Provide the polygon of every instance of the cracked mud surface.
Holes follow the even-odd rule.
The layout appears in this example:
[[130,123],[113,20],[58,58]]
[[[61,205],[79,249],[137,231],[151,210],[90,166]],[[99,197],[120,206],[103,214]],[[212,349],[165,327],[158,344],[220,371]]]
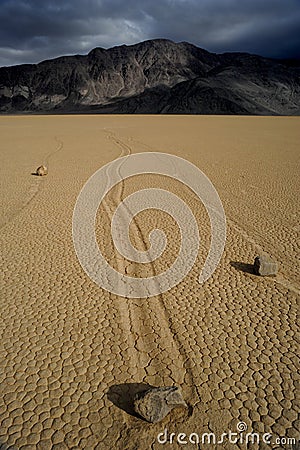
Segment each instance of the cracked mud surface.
[[[297,318],[299,295],[299,181],[298,118],[213,117],[43,116],[23,117],[0,117],[1,183],[1,291],[0,447],[4,449],[111,449],[138,450],[183,447],[176,444],[159,444],[156,436],[167,428],[169,433],[214,433],[218,436],[231,429],[234,433],[239,422],[245,422],[250,432],[271,433],[274,437],[299,438],[299,352]],[[181,156],[197,165],[213,182],[223,203],[227,219],[227,242],[221,262],[212,277],[201,285],[196,281],[209,249],[210,225],[204,208],[187,188],[162,176],[138,176],[117,185],[109,194],[97,213],[96,234],[99,247],[112,266],[122,273],[140,277],[163,272],[176,257],[180,236],[174,220],[162,212],[149,210],[137,215],[130,228],[131,241],[142,251],[149,246],[148,235],[153,227],[163,228],[169,241],[167,251],[153,264],[137,264],[123,259],[114,249],[109,231],[112,214],[121,199],[142,187],[163,187],[180,196],[194,211],[201,237],[201,247],[195,266],[182,282],[162,295],[146,299],[127,299],[111,294],[95,285],[83,271],[76,257],[72,240],[72,214],[77,195],[85,182],[96,170],[117,157],[143,151],[160,151]],[[157,386],[180,385],[189,409],[174,411],[159,424],[149,424],[136,417],[132,408],[133,395],[149,385]],[[260,278],[251,273],[251,265],[260,251],[266,251],[279,262],[280,269],[277,278]],[[49,176],[40,178],[32,176],[32,172],[43,162],[49,167]],[[245,448],[244,444],[224,443],[214,448]],[[262,443],[251,448],[270,449],[270,445]],[[201,448],[190,443],[182,448]],[[273,445],[278,449],[288,446]]]

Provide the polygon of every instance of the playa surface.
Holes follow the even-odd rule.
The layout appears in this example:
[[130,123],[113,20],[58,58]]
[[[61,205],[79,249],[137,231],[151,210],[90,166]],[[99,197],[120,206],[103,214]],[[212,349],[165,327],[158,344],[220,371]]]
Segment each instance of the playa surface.
[[[296,117],[146,116],[34,116],[0,117],[1,225],[1,310],[0,447],[15,449],[120,449],[200,448],[189,441],[190,433],[215,433],[217,439],[230,430],[236,433],[239,422],[244,422],[249,430],[260,434],[261,442],[250,448],[270,449],[270,445],[262,442],[263,433],[271,433],[273,444],[276,438],[299,438],[299,347],[297,343],[297,302],[299,298],[299,139],[300,119]],[[149,298],[124,298],[102,289],[87,276],[77,259],[72,240],[72,216],[77,197],[84,184],[96,170],[118,157],[133,153],[154,151],[173,154],[191,161],[210,178],[221,198],[227,219],[227,241],[221,261],[214,273],[203,285],[197,282],[210,244],[210,224],[205,209],[188,189],[162,176],[141,175],[121,183],[109,193],[105,205],[100,206],[96,220],[96,234],[99,247],[112,266],[121,273],[141,277],[164,271],[176,256],[180,240],[175,220],[162,212],[150,210],[140,213],[133,222],[130,232],[132,242],[141,250],[149,245],[148,234],[154,226],[165,228],[169,247],[156,264],[139,264],[126,261],[113,248],[110,231],[110,223],[114,209],[123,198],[142,187],[158,187],[170,190],[182,198],[193,211],[200,230],[201,247],[194,267],[180,283],[165,293]],[[146,385],[157,386],[179,385],[189,408],[175,410],[160,423],[150,424],[134,416],[131,399]],[[253,257],[266,252],[280,264],[277,277],[258,277],[252,273]],[[158,443],[157,435],[165,431],[175,434],[173,445]],[[244,443],[231,444],[226,438],[216,449],[246,448]],[[43,178],[32,174],[41,163],[48,167],[50,173]],[[186,433],[188,444],[176,443],[178,433]],[[212,443],[200,447],[215,448]],[[276,448],[288,448],[286,443]]]

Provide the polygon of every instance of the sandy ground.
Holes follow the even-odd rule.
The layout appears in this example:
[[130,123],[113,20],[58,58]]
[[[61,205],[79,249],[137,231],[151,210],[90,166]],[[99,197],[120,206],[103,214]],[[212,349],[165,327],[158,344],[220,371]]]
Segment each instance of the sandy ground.
[[[299,347],[297,343],[297,302],[299,298],[299,136],[300,118],[143,116],[20,116],[0,118],[1,224],[1,328],[0,447],[4,449],[114,449],[135,450],[169,448],[210,448],[227,449],[246,448],[246,443],[231,443],[225,438],[223,444],[177,444],[178,433],[192,434],[215,433],[217,440],[223,433],[236,432],[238,422],[245,422],[248,432],[259,432],[261,443],[249,447],[255,449],[288,448],[287,438],[299,438]],[[98,168],[120,156],[144,151],[159,151],[181,156],[197,165],[213,182],[223,203],[227,219],[227,240],[222,260],[212,277],[201,286],[197,281],[210,243],[210,225],[205,209],[188,189],[161,176],[140,176],[122,183],[111,192],[97,214],[96,231],[99,247],[113,266],[122,273],[138,277],[164,271],[177,255],[179,238],[177,223],[164,213],[151,210],[138,214],[130,230],[132,241],[142,250],[148,245],[148,234],[154,226],[165,228],[169,246],[157,263],[140,265],[123,260],[114,250],[110,234],[110,221],[113,210],[123,198],[141,187],[163,187],[179,195],[192,209],[197,220],[202,241],[198,258],[191,272],[175,287],[163,294],[147,299],[127,299],[109,293],[92,282],[82,269],[75,254],[72,239],[72,216],[76,199],[84,183]],[[145,385],[180,385],[189,410],[174,410],[161,424],[148,424],[133,415],[132,398]],[[255,276],[250,272],[254,257],[265,251],[279,262],[280,270],[276,278]],[[31,173],[43,162],[50,169],[47,177],[37,177]],[[175,442],[163,444],[158,442],[157,435],[166,429]],[[263,433],[272,433],[271,445],[262,442]],[[281,446],[274,443],[278,436],[286,439]]]

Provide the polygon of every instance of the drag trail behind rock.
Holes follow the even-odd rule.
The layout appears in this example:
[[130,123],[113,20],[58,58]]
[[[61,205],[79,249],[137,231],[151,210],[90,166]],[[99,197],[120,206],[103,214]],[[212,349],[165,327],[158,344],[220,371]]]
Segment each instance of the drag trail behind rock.
[[[46,181],[41,177],[35,176],[34,169],[35,171],[35,167],[32,168],[30,183],[28,179],[31,172],[20,173],[21,182],[25,182],[28,186],[22,189],[22,195],[19,196],[18,200],[11,209],[5,216],[0,223],[0,228],[5,226],[15,219],[15,217],[19,214],[26,208],[27,208],[43,187],[43,183]],[[47,153],[45,157],[40,160],[41,163],[45,164],[49,171],[50,159],[58,152],[60,152],[63,148],[63,142],[61,141],[55,136],[54,138],[55,144],[56,142],[54,149]],[[37,161],[36,166],[40,165]]]
[[[129,350],[132,356],[130,360],[131,364],[144,370],[147,375],[148,382],[152,381],[154,384],[158,382],[172,384],[176,383],[181,384],[185,375],[184,362],[187,358],[185,354],[181,354],[183,349],[178,340],[174,336],[170,327],[170,323],[171,317],[165,306],[162,294],[155,299],[141,298],[134,300],[126,298],[120,299],[119,304],[121,325],[124,332],[124,337],[129,344]],[[141,247],[147,251],[147,238],[138,222],[133,217],[132,226],[132,232],[141,242]],[[116,138],[110,131],[109,138],[121,148],[121,152],[120,157],[131,154],[132,150],[130,146],[121,140]],[[119,183],[119,187],[115,192],[112,201],[114,209],[124,200],[124,180]],[[117,270],[121,273],[127,273],[127,267],[126,260],[122,258],[116,258],[117,262]],[[114,212],[110,209],[109,204],[104,201],[105,205],[104,208],[109,217],[110,223]],[[171,371],[169,367],[171,361],[176,361],[176,367],[175,371]],[[121,173],[122,161],[118,169],[118,174],[121,179]],[[110,185],[110,175],[107,169],[108,185]],[[151,276],[155,275],[155,270],[152,264]],[[133,270],[138,274],[138,262]],[[127,234],[126,225],[124,225],[124,236]],[[145,383],[146,377],[145,375],[140,381]],[[135,188],[139,188],[138,184]],[[160,366],[161,370],[157,370]]]

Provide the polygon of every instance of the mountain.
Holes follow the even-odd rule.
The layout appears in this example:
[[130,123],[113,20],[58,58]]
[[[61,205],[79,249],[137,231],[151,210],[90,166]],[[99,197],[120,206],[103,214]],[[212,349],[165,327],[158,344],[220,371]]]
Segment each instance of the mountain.
[[129,46],[123,45],[109,49],[95,48],[87,55],[65,56],[39,63],[0,68],[0,112],[5,113],[27,112],[32,113],[94,113],[161,114],[245,114],[268,115],[300,115],[300,64],[296,61],[271,59],[245,53],[234,53],[214,54],[186,42],[176,43],[163,39],[156,39]]

